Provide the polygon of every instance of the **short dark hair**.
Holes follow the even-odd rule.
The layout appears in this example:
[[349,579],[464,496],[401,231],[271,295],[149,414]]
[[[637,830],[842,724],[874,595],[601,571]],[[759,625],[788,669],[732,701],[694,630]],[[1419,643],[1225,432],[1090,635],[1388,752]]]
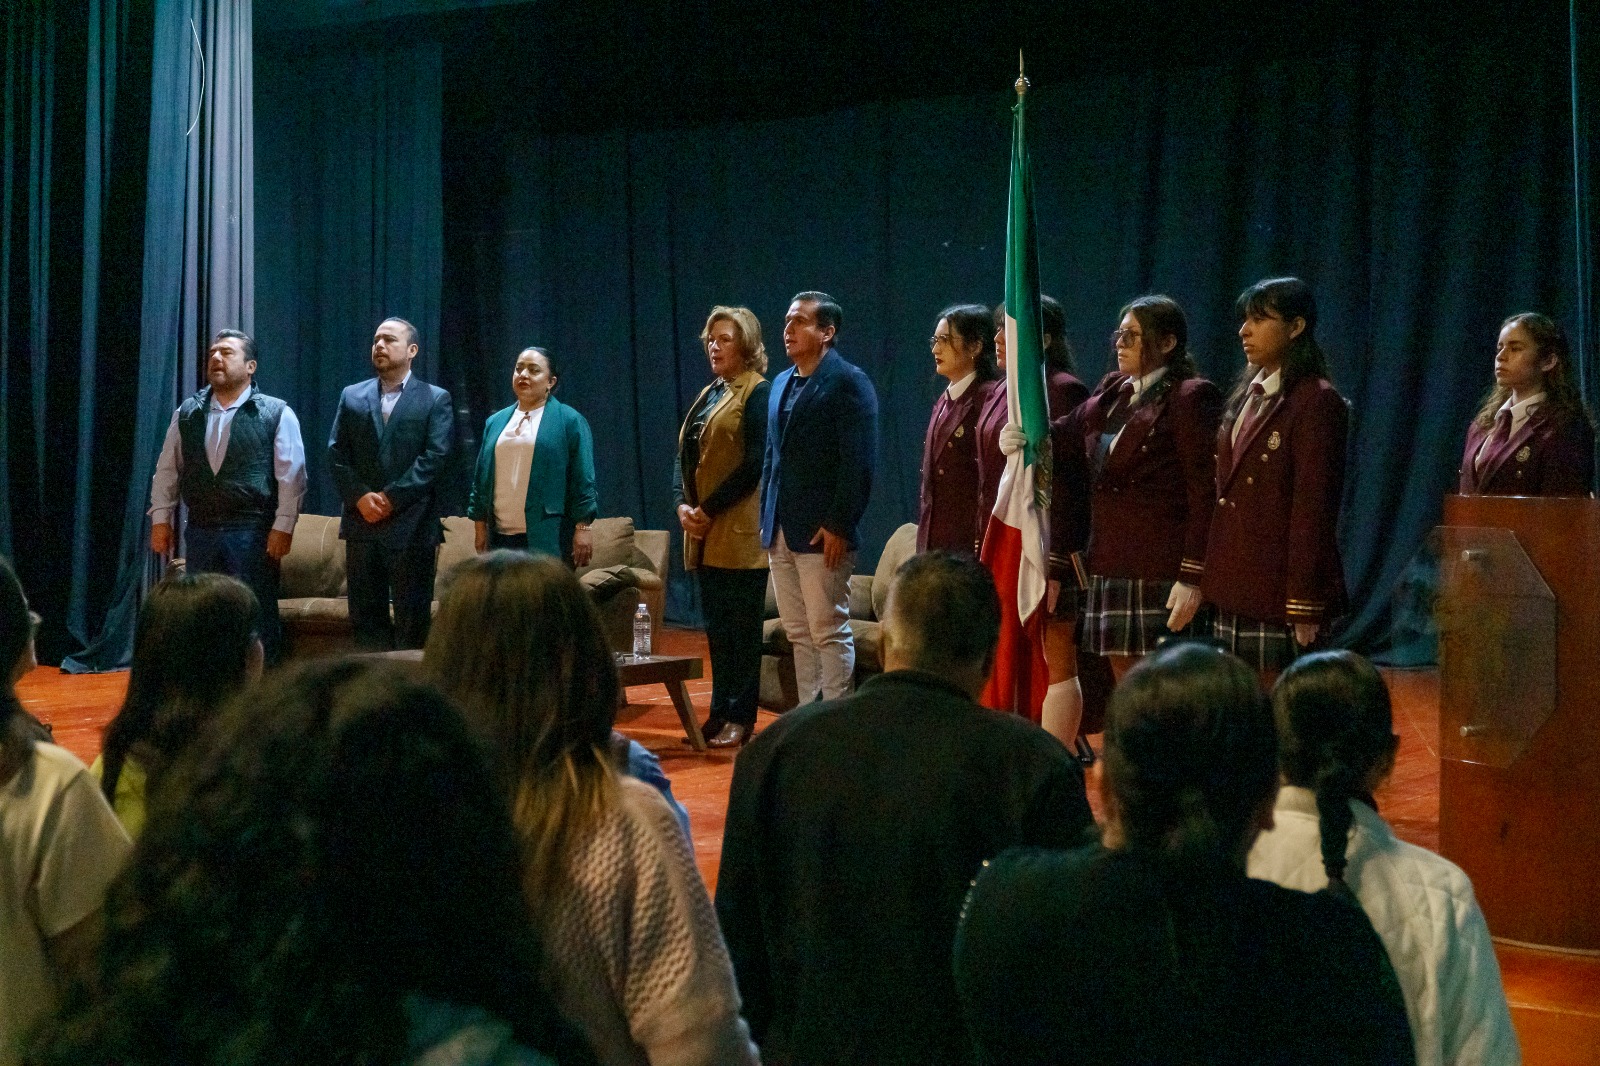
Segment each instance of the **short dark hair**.
[[390,315],[381,321],[385,322],[392,321],[401,324],[406,328],[409,338],[407,344],[419,344],[417,329],[412,323],[402,317]]
[[935,550],[913,556],[899,568],[891,586],[885,624],[914,667],[936,673],[939,666],[947,664],[971,665],[987,662],[993,654],[1000,632],[1000,603],[991,574],[969,554]]
[[834,341],[842,330],[843,318],[842,308],[832,296],[823,292],[807,290],[796,294],[790,303],[801,302],[814,303],[816,307],[816,319],[819,327],[831,327],[835,330]]
[[213,347],[223,339],[236,339],[241,341],[246,359],[250,361],[258,361],[256,344],[251,336],[241,331],[229,328],[218,331],[211,343]]
[[549,373],[552,378],[559,378],[560,374],[555,358],[548,349],[542,347],[530,345],[519,351],[516,357],[518,361],[523,355],[531,353],[541,356],[545,359]]
[[1163,647],[1137,664],[1116,688],[1109,704],[1105,734],[1105,770],[1102,786],[1118,812],[1129,847],[1161,855],[1185,875],[1199,874],[1233,862],[1259,804],[1276,794],[1278,782],[1278,743],[1270,704],[1254,671],[1234,656],[1197,642]]

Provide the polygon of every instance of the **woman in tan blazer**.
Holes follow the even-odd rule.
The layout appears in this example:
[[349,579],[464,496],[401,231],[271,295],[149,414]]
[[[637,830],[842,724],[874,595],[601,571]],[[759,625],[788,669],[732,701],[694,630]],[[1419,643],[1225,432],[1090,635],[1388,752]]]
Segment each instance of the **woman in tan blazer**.
[[757,317],[745,307],[714,306],[701,333],[714,377],[692,404],[681,429],[674,471],[674,498],[684,536],[685,568],[696,576],[699,585],[713,677],[711,713],[702,730],[711,748],[739,747],[748,741],[755,725],[760,669],[763,613],[769,562],[760,542],[759,487],[766,439],[770,385],[763,376],[768,362]]

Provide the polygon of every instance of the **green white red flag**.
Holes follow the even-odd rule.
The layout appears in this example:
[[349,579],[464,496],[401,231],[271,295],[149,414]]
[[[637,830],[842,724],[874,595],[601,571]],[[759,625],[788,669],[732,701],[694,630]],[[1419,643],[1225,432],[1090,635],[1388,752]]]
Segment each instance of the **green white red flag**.
[[994,669],[984,694],[984,705],[1021,714],[1038,722],[1048,681],[1043,642],[1049,539],[1048,521],[1051,457],[1049,418],[1044,372],[1037,245],[1031,176],[1025,138],[1026,80],[1019,74],[1013,120],[1005,274],[1005,323],[1009,422],[1023,427],[1027,445],[1009,457],[982,545],[981,560],[994,577],[1001,601],[1001,631]]

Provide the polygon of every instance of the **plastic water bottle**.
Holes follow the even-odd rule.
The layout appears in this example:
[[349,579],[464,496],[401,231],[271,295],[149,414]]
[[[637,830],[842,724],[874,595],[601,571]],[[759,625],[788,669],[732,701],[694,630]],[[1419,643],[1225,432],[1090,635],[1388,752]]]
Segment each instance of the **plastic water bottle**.
[[648,657],[652,654],[651,620],[646,603],[641,602],[638,606],[633,623],[633,655],[636,659]]

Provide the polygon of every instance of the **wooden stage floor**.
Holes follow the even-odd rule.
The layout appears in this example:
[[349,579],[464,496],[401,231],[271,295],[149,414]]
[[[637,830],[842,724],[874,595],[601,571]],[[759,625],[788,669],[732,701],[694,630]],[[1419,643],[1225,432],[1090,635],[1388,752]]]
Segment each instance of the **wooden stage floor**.
[[[1600,1066],[1600,958],[1550,953],[1496,945],[1527,1066]],[[657,753],[678,797],[690,813],[697,861],[708,886],[715,890],[733,755],[719,752],[695,753],[687,744],[664,687],[629,689],[629,707],[619,714],[620,729]],[[1401,744],[1395,773],[1377,798],[1381,809],[1400,837],[1431,849],[1437,847],[1439,810],[1438,705],[1437,675],[1430,671],[1387,671]],[[126,687],[126,673],[70,676],[43,666],[23,680],[18,691],[26,708],[53,725],[58,742],[89,763],[99,751],[103,726],[115,711]],[[706,655],[704,636],[696,631],[662,630],[660,654]],[[707,713],[711,685],[708,668],[705,680],[689,682],[690,692],[702,720]],[[1098,765],[1089,774],[1090,800],[1098,808]],[[774,718],[763,710],[757,730]]]

